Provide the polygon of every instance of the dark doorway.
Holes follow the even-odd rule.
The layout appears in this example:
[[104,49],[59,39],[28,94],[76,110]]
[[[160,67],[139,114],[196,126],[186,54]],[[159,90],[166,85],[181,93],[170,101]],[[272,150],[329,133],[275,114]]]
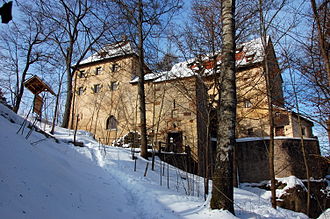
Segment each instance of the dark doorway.
[[183,151],[183,143],[182,132],[168,132],[167,135],[167,151],[171,151],[177,153],[182,153]]

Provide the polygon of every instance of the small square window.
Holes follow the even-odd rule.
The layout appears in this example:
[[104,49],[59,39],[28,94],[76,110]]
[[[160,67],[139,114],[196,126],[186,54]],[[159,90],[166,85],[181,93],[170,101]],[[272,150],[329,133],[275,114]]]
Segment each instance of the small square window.
[[83,94],[85,90],[83,87],[79,87],[77,91],[77,93],[79,96]]
[[134,78],[138,77],[136,70],[133,70],[131,73],[131,80],[136,79]]
[[278,126],[280,127],[275,127],[275,136],[285,136],[284,127],[285,126]]
[[104,51],[103,51],[99,53],[100,58],[105,58],[108,53]]
[[95,73],[95,75],[99,75],[101,73],[102,69],[101,67],[97,67]]
[[244,103],[244,108],[252,108],[252,104],[250,100],[245,100]]
[[119,64],[115,63],[111,66],[111,71],[113,72],[117,72],[119,69]]
[[184,112],[183,115],[186,116],[191,116],[191,112]]
[[82,70],[78,72],[78,77],[81,78],[85,78],[86,76],[85,72],[86,71]]
[[119,83],[116,81],[112,81],[109,86],[110,91],[114,91],[118,89],[118,87]]
[[101,85],[99,84],[94,84],[93,88],[92,89],[94,93],[99,93],[101,89]]
[[253,128],[250,128],[246,131],[248,132],[248,136],[250,136],[250,137],[254,135]]
[[250,55],[245,57],[247,62],[249,62],[253,61],[254,57],[254,53],[253,55]]

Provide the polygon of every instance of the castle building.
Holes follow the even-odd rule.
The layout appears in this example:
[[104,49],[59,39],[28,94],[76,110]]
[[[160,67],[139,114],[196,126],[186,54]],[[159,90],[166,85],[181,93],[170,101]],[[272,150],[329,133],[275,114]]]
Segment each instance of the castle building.
[[[164,143],[171,146],[169,150],[179,153],[184,152],[188,145],[193,160],[199,161],[205,158],[206,145],[210,145],[211,154],[216,144],[217,117],[214,109],[218,103],[218,81],[221,76],[219,68],[221,61],[221,55],[219,54],[207,55],[175,64],[170,71],[158,73],[151,73],[146,66],[145,84],[147,127],[149,143],[159,148]],[[94,133],[96,138],[105,144],[111,144],[132,133],[139,132],[139,113],[137,85],[138,55],[129,41],[123,41],[118,43],[106,46],[96,53],[79,63],[75,76],[74,85],[75,93],[72,103],[71,126]],[[263,137],[269,136],[268,113],[268,98],[265,77],[265,67],[269,68],[271,85],[270,89],[272,102],[274,107],[275,135],[284,138],[300,137],[300,132],[307,139],[314,140],[312,130],[313,123],[301,116],[302,126],[301,132],[298,122],[298,114],[284,109],[284,100],[282,88],[283,81],[272,43],[268,36],[266,49],[262,46],[261,39],[257,39],[238,45],[236,50],[237,86],[237,139]],[[128,142],[136,146],[136,141],[129,140]]]

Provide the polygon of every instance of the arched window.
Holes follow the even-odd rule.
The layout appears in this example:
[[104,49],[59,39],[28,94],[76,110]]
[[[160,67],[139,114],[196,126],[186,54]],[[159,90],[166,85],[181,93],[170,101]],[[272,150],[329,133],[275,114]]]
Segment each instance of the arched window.
[[111,115],[106,121],[106,129],[109,130],[116,130],[117,128],[118,122],[115,117]]

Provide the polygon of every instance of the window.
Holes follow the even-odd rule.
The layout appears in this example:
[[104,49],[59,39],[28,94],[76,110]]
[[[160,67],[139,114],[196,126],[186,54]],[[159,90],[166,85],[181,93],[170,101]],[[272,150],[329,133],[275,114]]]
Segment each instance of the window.
[[95,75],[99,75],[101,73],[102,69],[101,67],[97,67],[95,73]]
[[136,70],[133,70],[131,73],[131,80],[135,79],[137,76],[138,78]]
[[109,86],[110,91],[112,91],[117,90],[119,83],[116,81],[112,81]]
[[254,55],[255,54],[251,55],[245,57],[247,62],[253,61],[254,57]]
[[100,58],[105,58],[107,54],[107,52],[103,51],[99,53]]
[[79,96],[83,94],[85,90],[83,87],[79,87],[77,91],[77,93]]
[[304,126],[303,128],[302,126],[301,131],[302,136],[306,136],[306,130]]
[[81,78],[85,78],[86,76],[85,72],[86,71],[82,70],[78,72],[78,77]]
[[101,89],[101,85],[99,84],[94,84],[93,88],[92,89],[94,93],[99,93]]
[[252,104],[250,100],[244,100],[244,108],[251,108],[252,106]]
[[109,130],[117,130],[118,121],[117,121],[115,117],[111,115],[106,121],[106,129]]
[[284,126],[278,126],[280,127],[275,127],[275,136],[285,136],[284,130]]
[[253,128],[250,128],[246,131],[248,132],[248,136],[250,136],[250,137],[254,135]]
[[114,63],[111,68],[111,71],[114,72],[118,71],[119,69],[119,64],[115,63]]

